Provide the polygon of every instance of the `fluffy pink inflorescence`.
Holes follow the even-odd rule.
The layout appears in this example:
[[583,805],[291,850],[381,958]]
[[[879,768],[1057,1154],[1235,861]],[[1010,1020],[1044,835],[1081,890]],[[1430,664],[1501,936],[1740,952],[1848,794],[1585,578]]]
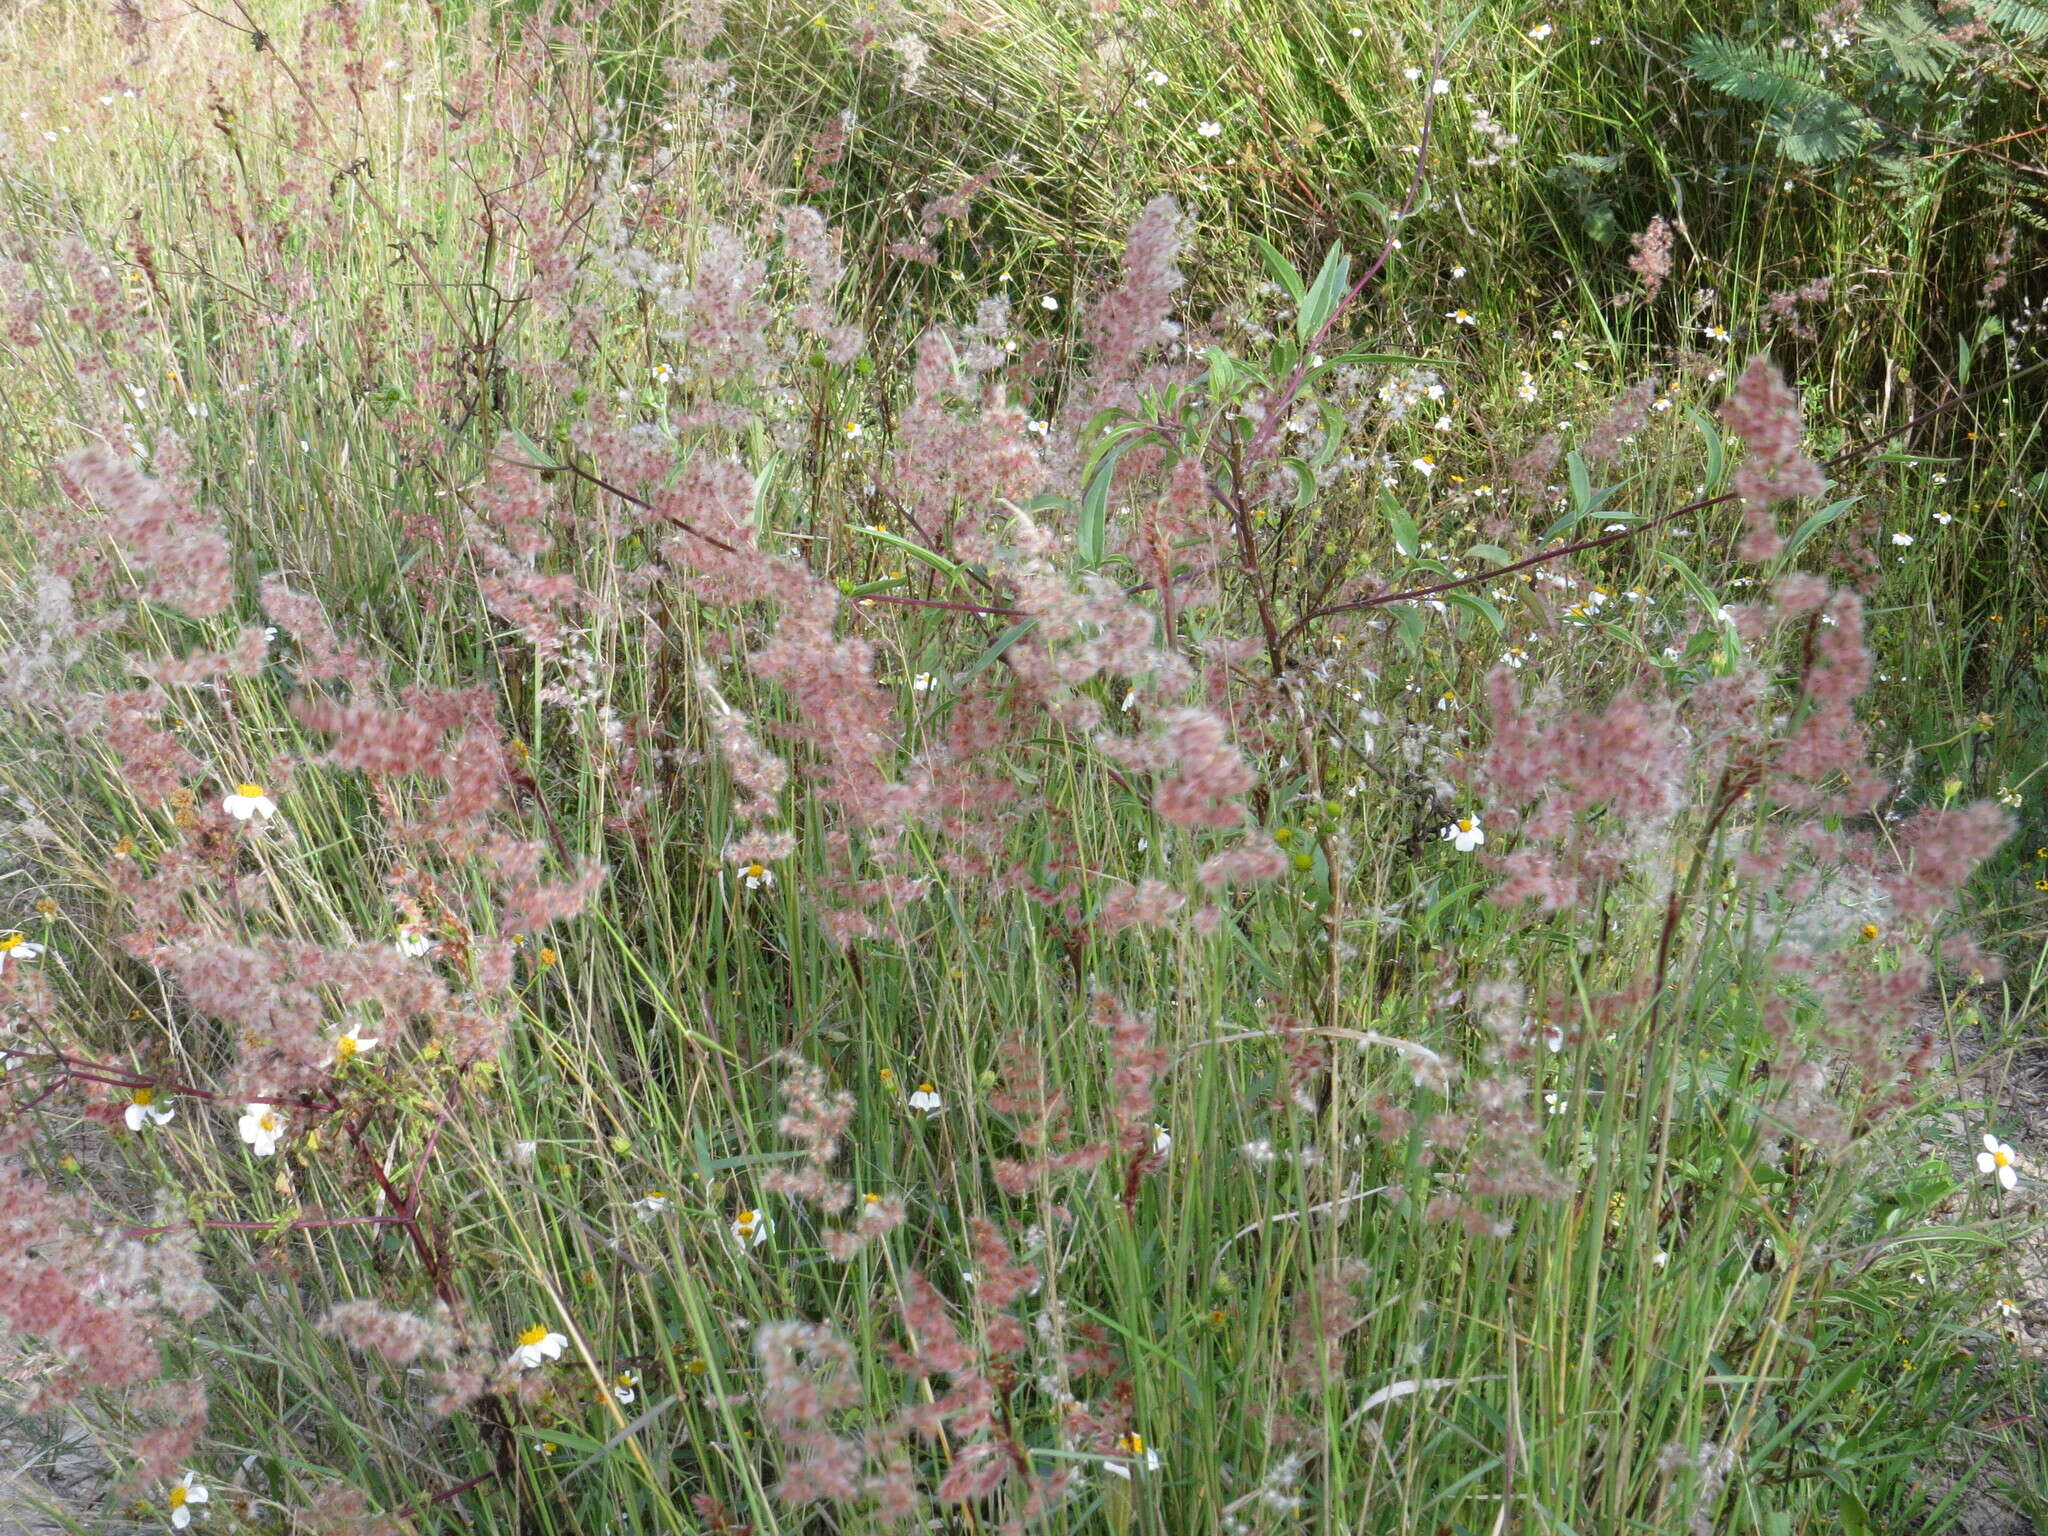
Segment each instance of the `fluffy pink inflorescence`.
[[1802,422],[1799,399],[1767,355],[1759,354],[1751,358],[1721,412],[1723,422],[1742,439],[1746,452],[1731,481],[1731,490],[1746,501],[1747,529],[1737,553],[1746,560],[1771,559],[1783,545],[1768,509],[1777,502],[1822,493],[1828,483],[1819,465],[1801,450]]
[[176,435],[166,432],[156,442],[153,477],[134,458],[107,448],[84,449],[65,457],[59,468],[60,483],[78,508],[96,502],[106,513],[105,530],[130,564],[148,575],[140,595],[198,618],[221,614],[232,604],[234,593],[230,550],[219,523],[199,508],[196,489],[187,480],[192,458]]

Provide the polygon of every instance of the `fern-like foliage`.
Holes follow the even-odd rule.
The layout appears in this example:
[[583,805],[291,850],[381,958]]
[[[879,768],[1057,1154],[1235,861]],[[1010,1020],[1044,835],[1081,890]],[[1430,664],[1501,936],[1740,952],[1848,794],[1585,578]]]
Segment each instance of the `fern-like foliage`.
[[1784,155],[1801,165],[1821,165],[1856,153],[1880,136],[1878,126],[1861,108],[1821,80],[1816,66],[1807,56],[1789,51],[1770,51],[1751,43],[1701,34],[1696,36],[1684,66],[1695,79],[1723,94],[1762,105],[1767,111],[1766,124]]
[[1684,66],[1689,74],[1720,93],[1759,104],[1772,111],[1789,111],[1835,94],[1821,81],[1812,60],[1796,52],[1767,50],[1751,42],[1696,34]]
[[1987,0],[1978,7],[1979,18],[1996,28],[2015,33],[2026,42],[2040,42],[2048,39],[2048,10],[2022,0]]
[[1864,37],[1885,48],[1892,68],[1901,79],[1921,85],[1938,85],[1962,51],[1947,35],[1932,13],[1918,0],[1901,0],[1885,11],[1865,13],[1859,24]]

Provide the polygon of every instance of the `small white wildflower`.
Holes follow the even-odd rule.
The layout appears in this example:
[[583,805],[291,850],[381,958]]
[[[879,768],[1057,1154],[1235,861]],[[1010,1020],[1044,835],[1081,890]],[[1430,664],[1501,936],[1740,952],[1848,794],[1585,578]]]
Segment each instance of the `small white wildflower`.
[[772,1230],[772,1222],[763,1212],[750,1209],[741,1211],[731,1224],[731,1231],[734,1239],[742,1249],[761,1246],[768,1238]]
[[2001,1187],[2007,1190],[2015,1188],[2018,1181],[2014,1149],[1988,1132],[1982,1136],[1982,1150],[1976,1155],[1976,1163],[1981,1173],[1993,1176]]
[[1173,1137],[1165,1126],[1155,1123],[1153,1127],[1155,1133],[1151,1146],[1151,1151],[1154,1156],[1164,1156],[1170,1153],[1173,1143]]
[[163,1125],[175,1117],[174,1107],[156,1104],[154,1088],[143,1087],[133,1090],[130,1103],[124,1111],[124,1120],[129,1130],[140,1133],[147,1125]]
[[1891,543],[1896,546],[1908,547],[1914,544],[1915,540],[1911,534],[1901,531],[1895,531],[1891,536]]
[[224,797],[221,803],[223,811],[238,821],[248,822],[253,816],[267,821],[276,813],[276,805],[260,784],[245,782],[237,785],[235,791]]
[[424,923],[408,920],[399,925],[395,941],[396,948],[403,955],[414,958],[425,956],[436,947],[436,942],[430,935]]
[[1546,1092],[1543,1096],[1547,1114],[1553,1116],[1565,1114],[1569,1107],[1569,1098],[1554,1092]]
[[18,929],[0,935],[0,973],[4,973],[5,967],[10,961],[20,963],[38,959],[45,951],[45,947],[31,941]]
[[642,1197],[631,1202],[629,1207],[644,1221],[651,1221],[668,1212],[673,1204],[671,1198],[665,1191],[651,1190]]
[[1529,30],[1528,35],[1532,40],[1540,42],[1549,38],[1553,31],[1551,24],[1545,22]]
[[930,692],[936,681],[933,674],[926,672],[918,672],[912,680],[913,691],[918,694],[924,694]]
[[1155,68],[1147,72],[1145,78],[1148,83],[1155,87],[1163,87],[1169,83],[1169,78],[1166,73]]
[[524,1370],[537,1369],[546,1361],[560,1358],[568,1342],[563,1334],[548,1330],[544,1324],[536,1324],[520,1335],[509,1362]]
[[[1146,1446],[1143,1436],[1134,1432],[1121,1437],[1117,1443],[1118,1451],[1130,1457],[1148,1473],[1158,1473],[1162,1464],[1157,1452]],[[1112,1460],[1104,1463],[1104,1471],[1128,1481],[1132,1476],[1132,1463]]]
[[1220,122],[1214,121],[1202,121],[1197,128],[1197,132],[1200,137],[1211,139],[1219,137],[1223,131]]
[[358,1027],[353,1025],[335,1040],[334,1059],[339,1064],[346,1064],[379,1045],[380,1037],[366,1037],[361,1035]]
[[174,1528],[182,1530],[189,1526],[193,1518],[191,1506],[207,1503],[210,1497],[209,1488],[197,1481],[197,1474],[188,1469],[178,1481],[170,1485],[166,1500],[169,1510],[169,1519]]
[[944,1108],[943,1099],[931,1082],[922,1082],[906,1099],[907,1107],[924,1114],[928,1117],[938,1115]]
[[640,1377],[638,1372],[630,1369],[619,1373],[614,1379],[611,1393],[621,1405],[630,1405],[636,1401]]
[[1049,312],[1057,311],[1060,307],[1060,299],[1048,293],[1040,299],[1040,307]]
[[1446,314],[1445,318],[1451,320],[1457,324],[1476,328],[1478,323],[1476,317],[1467,309],[1460,307]]
[[271,1106],[252,1103],[245,1106],[245,1112],[238,1122],[238,1131],[242,1140],[250,1146],[254,1156],[261,1158],[273,1155],[286,1130],[285,1117]]
[[1462,818],[1454,824],[1447,825],[1442,828],[1440,840],[1451,841],[1459,852],[1471,852],[1487,841],[1479,818],[1474,815]]
[[774,871],[760,862],[750,862],[737,869],[738,876],[747,890],[759,890],[772,887],[775,880]]

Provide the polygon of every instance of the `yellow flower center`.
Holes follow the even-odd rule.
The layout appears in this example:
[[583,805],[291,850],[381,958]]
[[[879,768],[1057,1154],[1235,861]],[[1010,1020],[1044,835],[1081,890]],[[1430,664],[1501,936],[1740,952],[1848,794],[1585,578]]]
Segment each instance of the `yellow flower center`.
[[864,1202],[868,1205],[877,1205],[881,1202],[881,1197],[878,1193],[870,1192],[863,1196]]
[[1145,1445],[1141,1434],[1131,1433],[1119,1439],[1119,1448],[1134,1456],[1144,1455]]
[[274,1113],[267,1111],[260,1117],[258,1124],[259,1130],[265,1133],[271,1133],[278,1129],[279,1123]]
[[540,965],[546,967],[554,965],[559,958],[557,953],[552,947],[543,947],[538,953],[537,958]]
[[930,1094],[936,1091],[934,1085],[929,1082],[923,1082],[919,1084],[917,1091],[922,1094]]
[[1460,831],[1468,833],[1474,829],[1474,823],[1470,818],[1460,819],[1458,824]]
[[25,935],[17,930],[0,937],[0,953],[9,952],[21,946],[25,942]]
[[666,1200],[668,1197],[665,1191],[659,1190],[651,1190],[647,1192],[646,1199],[656,1201]]
[[2011,1155],[2003,1148],[1993,1153],[1995,1167],[2003,1168],[2012,1165]]
[[359,1049],[359,1043],[353,1035],[344,1035],[337,1042],[337,1057],[340,1062],[347,1062],[352,1060],[357,1056]]
[[154,1092],[152,1088],[137,1088],[132,1094],[132,1102],[136,1105],[145,1107],[151,1105],[154,1099]]
[[237,785],[236,794],[241,797],[253,799],[266,796],[263,786],[245,782]]
[[758,879],[766,874],[765,867],[757,863],[746,866],[745,873],[749,879]]
[[1876,924],[1864,924],[1861,930],[1862,936],[1869,941],[1874,941],[1880,937],[1880,931]]
[[521,1347],[527,1347],[539,1344],[547,1336],[548,1330],[545,1325],[535,1325],[519,1335],[518,1342]]
[[186,1505],[188,1498],[188,1489],[182,1485],[173,1485],[170,1489],[168,1495],[168,1505],[173,1510],[180,1509]]
[[750,1231],[758,1220],[756,1211],[748,1210],[740,1213],[734,1224],[743,1231]]

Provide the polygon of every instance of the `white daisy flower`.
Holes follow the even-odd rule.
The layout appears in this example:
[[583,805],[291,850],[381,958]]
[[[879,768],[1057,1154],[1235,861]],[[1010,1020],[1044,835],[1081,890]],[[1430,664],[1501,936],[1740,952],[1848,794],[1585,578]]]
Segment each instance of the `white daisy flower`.
[[378,1045],[381,1037],[365,1037],[360,1034],[359,1026],[351,1025],[345,1032],[336,1038],[334,1045],[334,1058],[337,1064],[345,1065]]
[[937,1115],[943,1108],[943,1099],[931,1082],[923,1082],[907,1098],[908,1107],[929,1116]]
[[234,792],[224,797],[221,803],[223,811],[238,821],[248,822],[253,816],[267,822],[276,813],[276,805],[260,784],[245,782],[238,784]]
[[547,1361],[560,1358],[568,1342],[563,1334],[549,1330],[544,1324],[536,1324],[519,1335],[516,1347],[508,1362],[523,1370],[537,1369]]
[[8,961],[19,963],[38,959],[45,951],[44,946],[28,941],[22,932],[16,930],[0,934],[0,973],[4,973]]
[[913,692],[920,694],[928,693],[934,687],[936,680],[933,674],[926,672],[919,672],[914,677],[912,682]]
[[400,953],[408,957],[421,957],[431,952],[436,946],[436,942],[430,935],[424,922],[408,921],[400,924],[397,931],[395,944]]
[[668,1212],[672,1204],[671,1198],[665,1191],[652,1190],[642,1197],[630,1203],[630,1208],[636,1212],[643,1221],[651,1221]]
[[193,1517],[191,1506],[207,1503],[210,1497],[208,1488],[196,1480],[196,1473],[188,1470],[178,1481],[170,1485],[167,1494],[170,1521],[174,1528],[182,1530],[189,1526]]
[[1440,840],[1452,841],[1459,852],[1473,851],[1485,842],[1485,835],[1477,816],[1468,816],[1451,825],[1443,826]]
[[751,862],[740,867],[738,871],[739,877],[747,890],[759,890],[773,886],[775,879],[773,870],[758,862]]
[[1914,544],[1915,540],[1911,534],[1898,530],[1891,535],[1891,544],[1902,547],[1908,547]]
[[2021,1308],[2012,1299],[2005,1297],[1999,1297],[1996,1301],[1997,1308],[2001,1316],[2009,1318],[2020,1316]]
[[1445,318],[1450,320],[1457,324],[1476,328],[1478,323],[1476,317],[1467,309],[1461,307],[1446,313]]
[[1154,1122],[1153,1128],[1155,1133],[1151,1146],[1151,1151],[1154,1156],[1164,1156],[1170,1153],[1174,1141],[1170,1131],[1164,1126]]
[[731,1224],[731,1229],[734,1239],[743,1248],[758,1247],[767,1240],[772,1230],[772,1222],[764,1213],[757,1210],[749,1209],[740,1211]]
[[1551,24],[1545,22],[1529,30],[1528,35],[1530,39],[1540,42],[1549,38],[1553,31]]
[[1523,372],[1516,390],[1517,397],[1525,403],[1534,403],[1539,397],[1539,390],[1531,373]]
[[1200,137],[1212,139],[1220,136],[1223,130],[1220,122],[1212,121],[1203,121],[1198,125],[1197,132]]
[[1042,297],[1040,301],[1041,308],[1049,312],[1056,311],[1060,308],[1060,302],[1057,297],[1049,294]]
[[1432,81],[1432,94],[1436,96],[1443,96],[1449,93],[1452,85],[1446,78],[1438,77]]
[[1169,83],[1169,78],[1165,72],[1155,68],[1147,72],[1145,76],[1147,83],[1155,87],[1163,87]]
[[620,1373],[613,1379],[612,1394],[621,1405],[630,1405],[636,1401],[640,1376],[637,1371],[627,1370]]
[[251,1147],[254,1155],[260,1158],[272,1156],[286,1131],[285,1116],[269,1105],[252,1103],[245,1106],[245,1112],[238,1122],[238,1129],[241,1139]]
[[1563,1114],[1567,1112],[1569,1105],[1568,1097],[1562,1096],[1555,1092],[1546,1092],[1543,1096],[1543,1101],[1546,1107],[1546,1113],[1553,1116]]
[[1717,324],[1703,327],[1703,332],[1708,339],[1718,342],[1727,342],[1730,338],[1730,334],[1725,327]]
[[1412,459],[1408,466],[1428,479],[1434,475],[1436,467],[1434,460],[1425,456]]
[[2002,1188],[2010,1190],[2016,1187],[2018,1176],[2014,1161],[2014,1149],[1988,1132],[1982,1136],[1983,1150],[1976,1155],[1976,1163],[1980,1172],[1994,1177]]
[[[1142,1436],[1134,1432],[1121,1437],[1117,1444],[1119,1451],[1139,1462],[1147,1473],[1157,1473],[1161,1468],[1161,1461],[1157,1451],[1147,1447]],[[1105,1463],[1104,1471],[1128,1481],[1132,1476],[1132,1466],[1130,1462],[1112,1460]]]
[[147,1125],[163,1125],[175,1117],[175,1109],[168,1105],[158,1105],[155,1101],[155,1092],[153,1088],[144,1087],[133,1090],[130,1103],[124,1111],[124,1120],[129,1130],[140,1133]]
[[1560,1053],[1566,1040],[1563,1028],[1547,1020],[1540,1031],[1545,1048],[1552,1054]]
[[1513,669],[1522,669],[1527,663],[1528,653],[1525,647],[1514,646],[1505,651],[1501,658],[1501,662]]

